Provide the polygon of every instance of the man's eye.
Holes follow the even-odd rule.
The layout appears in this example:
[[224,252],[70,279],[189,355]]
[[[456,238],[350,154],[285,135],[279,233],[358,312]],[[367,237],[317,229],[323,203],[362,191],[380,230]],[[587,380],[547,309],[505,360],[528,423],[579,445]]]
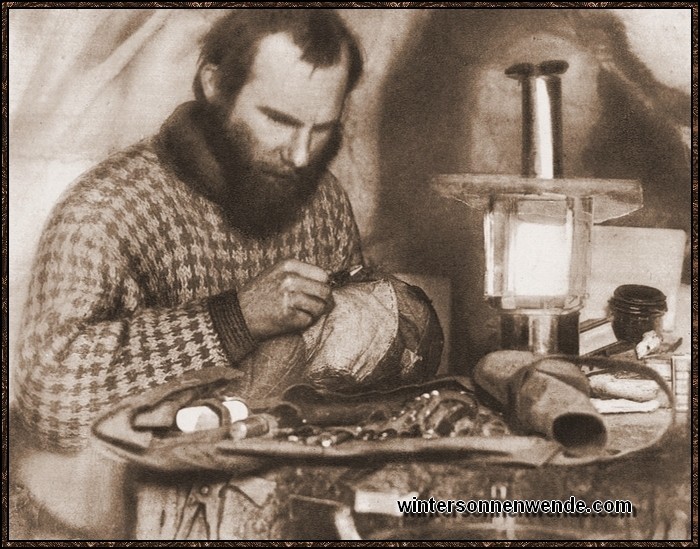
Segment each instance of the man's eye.
[[289,127],[293,127],[296,125],[291,121],[284,117],[272,114],[267,114],[267,118],[275,124],[280,126]]

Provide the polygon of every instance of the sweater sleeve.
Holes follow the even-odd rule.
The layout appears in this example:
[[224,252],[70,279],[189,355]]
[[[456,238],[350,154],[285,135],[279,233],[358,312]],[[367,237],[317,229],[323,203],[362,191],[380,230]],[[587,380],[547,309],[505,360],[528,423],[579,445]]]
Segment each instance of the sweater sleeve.
[[256,343],[249,331],[238,301],[237,291],[231,290],[209,298],[209,309],[214,327],[226,352],[229,359],[232,363],[237,362],[251,350],[253,349]]
[[38,442],[50,447],[79,448],[87,442],[92,424],[97,415],[126,397],[175,379],[186,372],[216,365],[227,365],[248,353],[254,345],[242,319],[230,318],[212,311],[222,311],[221,300],[235,301],[235,295],[224,298],[217,296],[198,299],[176,306],[161,306],[135,278],[133,267],[119,248],[118,242],[106,234],[97,220],[76,219],[59,211],[45,231],[40,244],[30,286],[21,335],[16,396],[23,419],[37,436]]

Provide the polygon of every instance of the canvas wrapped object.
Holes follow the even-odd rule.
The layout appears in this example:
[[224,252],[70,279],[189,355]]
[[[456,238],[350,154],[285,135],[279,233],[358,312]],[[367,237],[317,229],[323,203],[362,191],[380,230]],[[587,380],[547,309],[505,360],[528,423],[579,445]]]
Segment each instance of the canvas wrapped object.
[[392,276],[382,276],[370,281],[347,284],[333,291],[334,306],[331,312],[324,316],[302,334],[306,350],[305,376],[310,383],[320,387],[345,391],[364,388],[395,387],[399,385],[425,381],[433,377],[439,365],[443,344],[443,335],[438,318],[429,299],[421,289]]
[[301,334],[291,334],[264,341],[235,368],[242,374],[237,393],[241,397],[258,400],[281,395],[286,388],[296,384],[308,384],[321,388],[346,392],[386,388],[425,381],[432,378],[439,367],[444,339],[439,320],[430,300],[420,288],[408,284],[390,275],[381,275],[365,269],[361,276],[333,290],[334,308]]

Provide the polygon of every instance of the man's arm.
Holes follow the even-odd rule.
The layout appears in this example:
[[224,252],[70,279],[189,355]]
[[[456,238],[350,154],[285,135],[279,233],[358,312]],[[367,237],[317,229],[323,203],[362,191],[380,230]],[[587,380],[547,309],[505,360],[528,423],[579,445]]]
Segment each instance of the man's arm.
[[37,257],[23,326],[19,365],[17,399],[25,420],[40,440],[52,446],[79,447],[85,443],[95,416],[125,397],[174,379],[185,372],[215,365],[226,365],[250,352],[255,343],[243,324],[237,326],[235,310],[231,312],[229,331],[238,334],[223,346],[210,312],[214,298],[207,298],[172,307],[157,303],[134,279],[132,269],[114,238],[110,238],[99,224],[59,213],[43,237]]

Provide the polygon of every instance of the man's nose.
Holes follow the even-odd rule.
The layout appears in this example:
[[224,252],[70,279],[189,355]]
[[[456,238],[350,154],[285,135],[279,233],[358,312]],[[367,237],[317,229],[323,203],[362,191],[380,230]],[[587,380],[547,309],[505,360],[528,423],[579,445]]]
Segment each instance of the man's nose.
[[287,153],[287,161],[296,168],[301,168],[308,165],[310,158],[310,149],[311,145],[310,141],[310,132],[299,129],[293,135]]

